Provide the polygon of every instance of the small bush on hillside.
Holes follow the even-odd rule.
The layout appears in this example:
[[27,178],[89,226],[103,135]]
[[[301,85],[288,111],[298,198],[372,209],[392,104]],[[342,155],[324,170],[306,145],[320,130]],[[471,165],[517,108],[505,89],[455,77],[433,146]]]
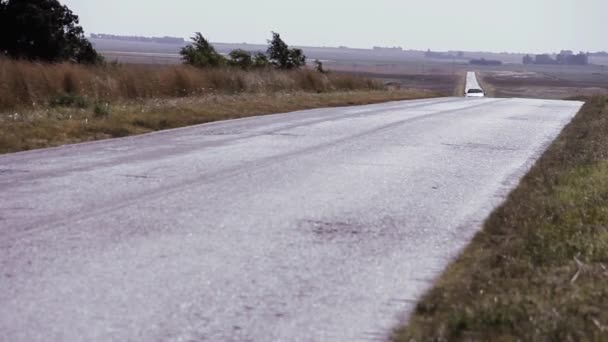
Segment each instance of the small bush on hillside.
[[219,67],[227,64],[226,59],[216,51],[214,47],[204,38],[200,32],[196,32],[194,37],[192,37],[193,43],[186,46],[180,52],[185,63],[197,67],[205,68],[206,67]]

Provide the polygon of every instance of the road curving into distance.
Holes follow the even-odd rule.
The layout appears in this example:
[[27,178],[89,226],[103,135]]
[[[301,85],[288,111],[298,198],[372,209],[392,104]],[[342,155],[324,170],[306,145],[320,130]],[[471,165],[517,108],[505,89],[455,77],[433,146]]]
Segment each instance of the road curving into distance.
[[480,227],[481,222],[502,199],[579,109],[581,102],[516,99],[486,99],[442,98],[343,108],[322,109],[220,122],[139,136],[0,156],[0,340],[5,341],[320,341],[372,340],[385,338],[398,323],[402,322],[434,279]]

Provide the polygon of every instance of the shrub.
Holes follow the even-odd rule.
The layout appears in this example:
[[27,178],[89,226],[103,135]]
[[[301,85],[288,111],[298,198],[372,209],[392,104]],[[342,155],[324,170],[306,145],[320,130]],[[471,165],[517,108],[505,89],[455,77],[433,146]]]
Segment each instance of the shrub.
[[188,64],[193,66],[202,68],[209,67],[218,67],[226,64],[225,58],[217,52],[213,46],[204,38],[200,32],[196,32],[194,37],[192,37],[193,43],[186,46],[180,52],[183,58],[185,64]]
[[108,103],[96,103],[94,107],[94,117],[97,118],[106,118],[110,116],[110,107]]
[[229,57],[230,57],[229,64],[232,66],[238,67],[242,69],[246,70],[250,69],[253,65],[253,59],[251,53],[245,50],[241,49],[237,49],[230,52]]
[[85,108],[88,106],[87,100],[83,97],[78,95],[67,93],[69,94],[63,94],[53,97],[50,102],[50,106],[70,107]]
[[267,55],[261,52],[257,52],[253,58],[253,67],[256,68],[266,68],[270,66],[271,64],[269,59]]

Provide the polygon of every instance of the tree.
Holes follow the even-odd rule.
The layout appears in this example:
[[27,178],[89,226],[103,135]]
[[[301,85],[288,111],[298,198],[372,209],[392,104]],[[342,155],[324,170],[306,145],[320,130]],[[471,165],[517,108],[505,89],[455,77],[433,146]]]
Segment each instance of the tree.
[[529,55],[525,55],[523,58],[523,64],[534,64],[534,59],[533,57]]
[[267,55],[261,52],[257,52],[253,57],[253,67],[256,68],[265,68],[270,66],[270,64],[271,64]]
[[306,65],[306,57],[301,49],[294,48],[289,50],[289,60],[288,69],[293,68],[299,68]]
[[101,57],[95,50],[89,41],[85,38],[83,29],[79,25],[79,18],[66,6],[60,4],[58,0],[0,0],[0,48],[0,52],[14,58],[19,58],[52,62],[71,61],[81,63],[96,63],[102,61]]
[[289,61],[289,48],[287,44],[281,39],[279,33],[272,32],[273,39],[269,41],[269,46],[267,52],[272,63],[277,66],[283,68],[287,66]]
[[194,37],[191,38],[193,42],[182,49],[180,52],[183,58],[185,64],[189,64],[194,66],[203,68],[208,67],[218,67],[226,64],[226,59],[216,51],[214,47],[204,38],[200,32],[196,32]]
[[269,41],[269,46],[267,52],[271,63],[281,69],[289,69],[298,68],[304,66],[306,62],[306,57],[301,49],[290,49],[288,45],[283,41],[278,33],[272,31],[273,39]]
[[241,49],[237,49],[230,52],[229,57],[230,57],[229,64],[233,66],[239,67],[245,70],[249,69],[254,65],[253,59],[251,53],[245,50]]

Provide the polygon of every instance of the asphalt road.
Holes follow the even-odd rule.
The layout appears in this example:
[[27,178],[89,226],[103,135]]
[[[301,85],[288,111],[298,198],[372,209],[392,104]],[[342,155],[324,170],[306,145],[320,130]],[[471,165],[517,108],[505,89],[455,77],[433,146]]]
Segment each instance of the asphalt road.
[[543,100],[442,98],[356,107],[314,110],[222,122],[134,137],[0,156],[0,341],[342,341],[386,338],[393,327],[403,320],[435,277],[469,240],[493,207],[497,205],[580,107],[581,103]]
[[465,89],[465,93],[467,93],[469,89],[482,89],[478,82],[478,80],[475,72],[467,72]]

